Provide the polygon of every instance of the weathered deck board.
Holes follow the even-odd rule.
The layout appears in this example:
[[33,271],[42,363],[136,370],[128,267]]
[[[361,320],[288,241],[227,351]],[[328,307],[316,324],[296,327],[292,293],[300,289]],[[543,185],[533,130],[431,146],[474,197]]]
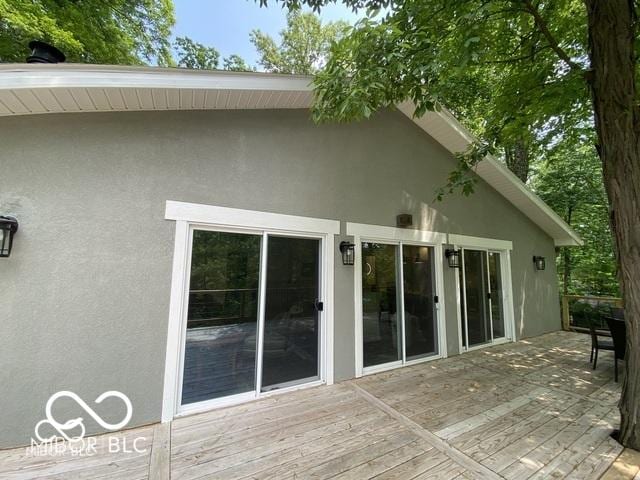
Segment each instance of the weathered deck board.
[[612,358],[603,351],[595,373],[589,365],[589,336],[559,331],[513,344],[501,345],[442,360],[402,368],[327,387],[311,388],[174,420],[171,424],[157,425],[117,433],[122,438],[146,437],[144,453],[109,454],[104,436],[99,438],[97,455],[89,457],[29,457],[22,448],[0,452],[0,479],[174,479],[284,479],[319,478],[399,480],[504,478],[508,480],[555,478],[598,479],[614,462],[623,449],[608,436],[619,423],[616,405],[620,385],[613,382]]

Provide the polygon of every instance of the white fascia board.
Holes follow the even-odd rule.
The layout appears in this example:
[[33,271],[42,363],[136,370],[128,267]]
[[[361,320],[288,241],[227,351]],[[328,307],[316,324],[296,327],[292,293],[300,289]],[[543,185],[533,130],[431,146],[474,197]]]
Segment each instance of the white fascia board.
[[506,176],[515,187],[541,210],[560,228],[566,233],[567,238],[559,239],[555,242],[557,246],[582,246],[584,243],[580,236],[540,198],[530,190],[526,186],[519,178],[504,165],[494,157],[489,154],[483,161],[490,165],[495,169],[497,174]]
[[513,250],[513,246],[512,241],[470,236],[457,234],[448,234],[448,244],[463,247],[472,247],[499,250]]
[[348,222],[346,226],[346,234],[350,236],[364,237],[373,240],[382,240],[425,243],[434,244],[438,245],[446,242],[446,234],[444,233],[423,230],[409,229],[405,229],[393,227],[355,223]]
[[260,229],[311,233],[332,234],[336,235],[340,233],[340,221],[334,220],[322,219],[249,210],[175,201],[166,201],[165,220],[185,221],[190,223],[226,227],[235,227],[251,229]]
[[144,67],[133,67],[125,68],[84,65],[9,65],[0,68],[0,89],[74,88],[138,88],[251,90],[312,91],[312,77],[304,76],[276,75],[236,72],[206,71]]
[[[559,216],[504,165],[493,156],[487,155],[479,165],[476,171],[481,178],[491,185],[495,181],[506,180],[529,204],[524,208],[518,207],[523,213],[531,218],[537,209],[541,210],[548,220],[548,224],[542,224],[532,218],[532,220],[552,237],[557,246],[581,246],[583,242],[579,235],[568,225]],[[420,118],[414,117],[415,106],[410,102],[404,102],[398,106],[399,110],[453,154],[464,153],[475,140],[473,134],[467,129],[446,109],[426,113]],[[497,188],[495,189],[513,203],[515,199],[509,198],[509,195]]]

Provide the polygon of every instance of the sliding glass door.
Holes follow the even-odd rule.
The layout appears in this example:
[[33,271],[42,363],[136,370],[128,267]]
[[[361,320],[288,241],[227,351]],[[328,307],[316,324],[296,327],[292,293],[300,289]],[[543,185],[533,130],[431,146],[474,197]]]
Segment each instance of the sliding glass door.
[[402,245],[403,257],[402,267],[403,275],[403,304],[405,335],[405,354],[408,361],[438,354],[438,327],[437,322],[434,250],[433,247],[409,245]]
[[398,282],[397,273],[398,267],[397,246],[378,243],[363,243],[362,250],[363,266],[362,270],[363,330],[363,363],[364,367],[388,363],[400,360],[402,355],[401,338],[401,326],[397,316],[398,296]]
[[503,294],[500,265],[500,256],[499,252],[471,249],[462,249],[462,267],[459,274],[461,315],[462,346],[468,348],[493,342],[494,340],[505,336],[505,332],[503,308]]
[[370,242],[363,242],[361,246],[362,256],[362,310],[363,368],[369,368],[384,365],[400,365],[407,362],[435,355],[439,353],[435,275],[434,248],[426,245],[397,244]]
[[184,405],[238,395],[248,395],[309,382],[320,379],[321,279],[320,239],[269,235],[265,232],[245,233],[205,230],[193,230],[193,236],[183,364],[181,403]]
[[256,362],[256,344],[258,320],[258,300],[261,236],[244,234],[194,230],[193,240],[183,373],[182,403],[186,404],[251,391],[255,388]]
[[263,350],[262,383],[263,391],[319,379],[319,321],[318,300],[320,296],[319,274],[320,270],[319,240],[315,239],[269,236],[268,243]]

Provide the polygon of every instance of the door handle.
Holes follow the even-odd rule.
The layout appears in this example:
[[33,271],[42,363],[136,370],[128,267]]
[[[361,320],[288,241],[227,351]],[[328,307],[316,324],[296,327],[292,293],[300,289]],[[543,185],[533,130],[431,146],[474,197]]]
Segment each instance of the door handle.
[[324,310],[324,303],[321,301],[316,300],[315,302],[315,306],[316,310],[320,312]]

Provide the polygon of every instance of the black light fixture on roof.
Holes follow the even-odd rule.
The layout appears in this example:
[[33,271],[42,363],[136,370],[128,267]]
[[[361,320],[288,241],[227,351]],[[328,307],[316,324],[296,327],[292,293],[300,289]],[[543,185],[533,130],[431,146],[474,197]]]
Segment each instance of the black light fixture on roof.
[[63,63],[66,59],[65,55],[55,47],[47,43],[40,41],[34,40],[29,42],[28,46],[31,50],[31,55],[26,60],[27,63]]
[[533,261],[535,265],[536,270],[540,271],[545,270],[546,266],[546,264],[545,257],[541,256],[533,256]]
[[18,229],[18,222],[16,218],[9,216],[0,216],[0,257],[9,257],[12,249],[13,238]]
[[448,249],[445,251],[445,255],[448,261],[449,267],[452,268],[460,268],[460,250]]
[[342,241],[339,246],[340,251],[342,256],[343,265],[354,265],[355,257],[355,245],[347,241]]

